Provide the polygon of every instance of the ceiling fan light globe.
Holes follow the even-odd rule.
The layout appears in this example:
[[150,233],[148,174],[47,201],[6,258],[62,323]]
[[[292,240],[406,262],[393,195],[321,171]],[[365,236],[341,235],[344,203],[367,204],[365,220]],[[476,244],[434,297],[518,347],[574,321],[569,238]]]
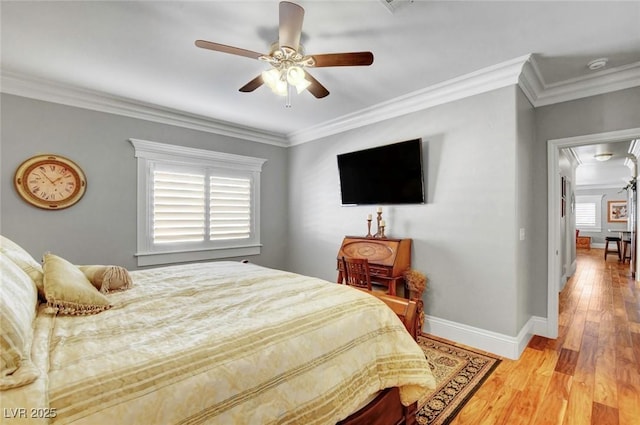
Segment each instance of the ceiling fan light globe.
[[307,79],[303,79],[301,82],[295,85],[298,94],[299,94],[308,88],[311,84],[312,83],[306,80]]
[[278,69],[274,68],[271,69],[267,71],[263,71],[261,74],[262,78],[266,85],[273,89],[276,85],[277,83],[280,79],[280,73]]
[[288,92],[288,85],[286,81],[282,80],[279,79],[274,86],[273,88],[272,86],[272,91],[276,94],[280,96],[286,96]]
[[297,66],[291,66],[287,71],[287,75],[286,77],[289,84],[296,86],[304,81],[305,81],[305,72],[301,67]]

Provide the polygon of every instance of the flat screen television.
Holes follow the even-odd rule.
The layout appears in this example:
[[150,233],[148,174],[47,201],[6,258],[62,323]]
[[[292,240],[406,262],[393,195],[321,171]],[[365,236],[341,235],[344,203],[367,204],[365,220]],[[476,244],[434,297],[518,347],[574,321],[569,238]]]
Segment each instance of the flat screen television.
[[425,202],[422,156],[422,142],[420,138],[338,155],[337,158],[340,182],[342,205],[391,204],[417,204]]

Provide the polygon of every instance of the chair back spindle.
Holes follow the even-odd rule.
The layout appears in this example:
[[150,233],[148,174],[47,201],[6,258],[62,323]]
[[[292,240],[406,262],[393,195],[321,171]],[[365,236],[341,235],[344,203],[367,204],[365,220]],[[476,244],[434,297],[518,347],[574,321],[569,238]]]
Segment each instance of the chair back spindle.
[[368,260],[365,258],[352,258],[344,257],[342,258],[344,269],[345,281],[347,285],[369,290],[372,290],[371,278]]

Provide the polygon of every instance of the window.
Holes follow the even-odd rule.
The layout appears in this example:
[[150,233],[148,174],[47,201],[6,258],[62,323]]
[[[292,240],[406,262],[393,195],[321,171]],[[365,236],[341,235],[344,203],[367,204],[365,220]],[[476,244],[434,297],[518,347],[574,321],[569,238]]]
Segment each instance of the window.
[[264,159],[229,154],[133,139],[131,139],[138,163],[138,226],[137,259],[140,266],[260,254],[259,222],[260,214],[260,175]]
[[576,196],[575,214],[576,220],[576,228],[580,230],[594,232],[601,232],[601,206],[602,196]]

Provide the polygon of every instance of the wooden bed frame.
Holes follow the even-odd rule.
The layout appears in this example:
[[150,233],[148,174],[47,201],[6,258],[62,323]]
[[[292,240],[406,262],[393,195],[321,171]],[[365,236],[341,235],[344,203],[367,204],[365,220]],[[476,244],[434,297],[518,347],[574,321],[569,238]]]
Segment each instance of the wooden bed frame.
[[[338,423],[338,425],[416,425],[417,402],[405,407],[400,403],[399,391],[397,387],[384,389],[376,398],[363,408]],[[383,301],[398,315],[415,341],[420,331],[419,325],[424,303],[420,300],[411,300],[381,293],[369,292]]]

